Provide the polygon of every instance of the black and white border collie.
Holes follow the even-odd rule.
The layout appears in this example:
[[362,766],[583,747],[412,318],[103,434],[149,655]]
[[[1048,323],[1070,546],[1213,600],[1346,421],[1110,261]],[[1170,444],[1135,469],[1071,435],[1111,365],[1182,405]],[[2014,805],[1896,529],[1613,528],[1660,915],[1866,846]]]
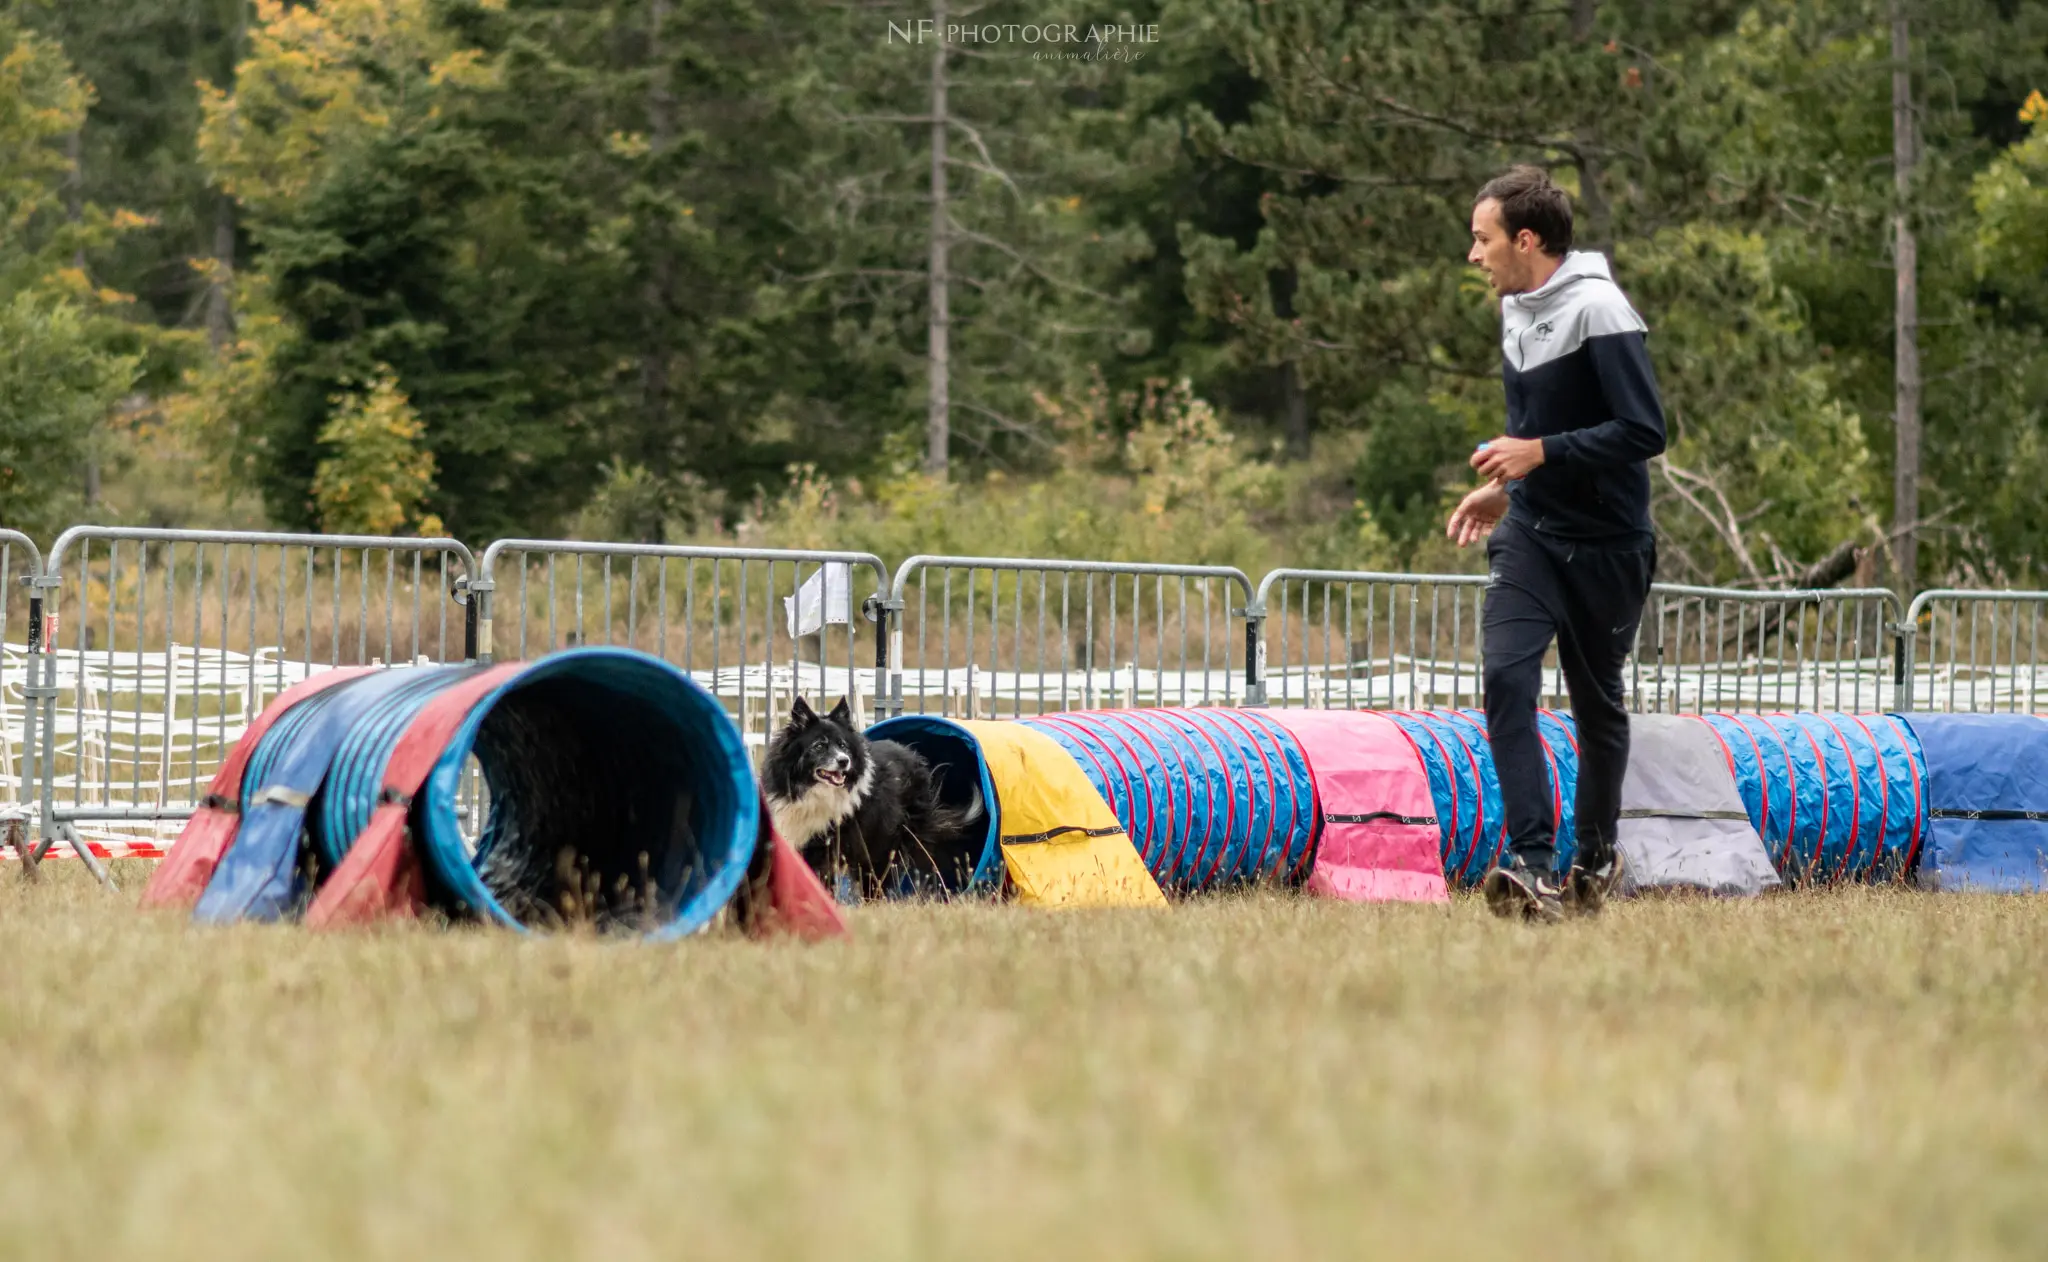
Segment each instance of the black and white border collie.
[[984,806],[978,785],[965,809],[944,805],[930,765],[917,751],[894,741],[869,741],[856,729],[845,698],[822,718],[800,697],[795,700],[788,722],[767,745],[761,783],[775,828],[830,885],[841,863],[864,898],[876,898],[906,882],[917,892],[934,894],[963,887],[980,856]]

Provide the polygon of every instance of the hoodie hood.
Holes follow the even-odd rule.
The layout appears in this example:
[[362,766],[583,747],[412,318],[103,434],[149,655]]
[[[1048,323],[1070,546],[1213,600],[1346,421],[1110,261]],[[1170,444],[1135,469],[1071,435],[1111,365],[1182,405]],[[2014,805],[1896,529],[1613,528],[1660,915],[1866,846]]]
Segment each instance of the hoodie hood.
[[1586,339],[1614,333],[1646,333],[1648,327],[1613,280],[1606,257],[1593,251],[1569,252],[1554,274],[1539,289],[1502,299],[1502,345],[1505,361],[1518,371],[1527,371],[1576,351]]
[[1555,272],[1541,287],[1523,294],[1509,295],[1503,299],[1503,306],[1533,313],[1551,308],[1574,286],[1588,280],[1600,281],[1612,286],[1613,280],[1608,261],[1604,255],[1593,251],[1569,251]]

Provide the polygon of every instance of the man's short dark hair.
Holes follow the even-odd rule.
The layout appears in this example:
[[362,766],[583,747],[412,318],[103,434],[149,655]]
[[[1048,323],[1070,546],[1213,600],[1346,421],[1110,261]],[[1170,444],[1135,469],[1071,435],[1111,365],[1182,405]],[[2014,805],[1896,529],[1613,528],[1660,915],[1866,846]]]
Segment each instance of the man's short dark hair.
[[1568,196],[1542,168],[1526,164],[1517,166],[1489,181],[1475,197],[1474,206],[1489,199],[1498,200],[1505,229],[1511,239],[1526,228],[1541,240],[1545,254],[1559,258],[1571,249],[1573,238],[1573,216]]

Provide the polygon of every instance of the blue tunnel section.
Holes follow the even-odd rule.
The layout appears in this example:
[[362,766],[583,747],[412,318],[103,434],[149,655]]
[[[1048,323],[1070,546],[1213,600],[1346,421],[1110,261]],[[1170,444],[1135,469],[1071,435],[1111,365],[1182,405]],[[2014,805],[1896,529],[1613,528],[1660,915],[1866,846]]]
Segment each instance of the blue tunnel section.
[[1022,720],[1025,725],[1048,736],[1065,748],[1115,813],[1153,875],[1165,888],[1186,893],[1260,879],[1294,882],[1304,878],[1313,855],[1322,817],[1307,760],[1295,738],[1254,711],[1214,708],[1076,711]]
[[1791,884],[1897,880],[1914,869],[1926,827],[1925,759],[1910,726],[1898,715],[1812,712],[1792,714],[1718,714],[1699,716],[1717,735],[1751,819],[1781,876]]
[[354,840],[368,825],[379,804],[382,773],[395,746],[416,717],[436,695],[473,672],[474,668],[426,668],[408,673],[419,676],[368,708],[342,741],[315,810],[309,818],[309,834],[320,862],[330,867],[340,864]]

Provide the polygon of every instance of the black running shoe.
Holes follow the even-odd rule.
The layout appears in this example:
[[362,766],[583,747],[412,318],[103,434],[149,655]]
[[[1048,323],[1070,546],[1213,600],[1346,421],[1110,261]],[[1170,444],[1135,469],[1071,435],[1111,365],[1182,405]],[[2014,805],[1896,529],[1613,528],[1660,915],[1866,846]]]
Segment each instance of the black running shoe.
[[1536,923],[1552,923],[1564,919],[1563,895],[1552,873],[1534,871],[1518,855],[1506,865],[1494,868],[1484,879],[1482,891],[1489,908],[1496,916]]
[[1574,863],[1565,881],[1562,896],[1564,908],[1568,914],[1585,917],[1595,917],[1601,914],[1607,900],[1619,886],[1624,872],[1624,859],[1619,847],[1610,849],[1606,863],[1591,870]]

